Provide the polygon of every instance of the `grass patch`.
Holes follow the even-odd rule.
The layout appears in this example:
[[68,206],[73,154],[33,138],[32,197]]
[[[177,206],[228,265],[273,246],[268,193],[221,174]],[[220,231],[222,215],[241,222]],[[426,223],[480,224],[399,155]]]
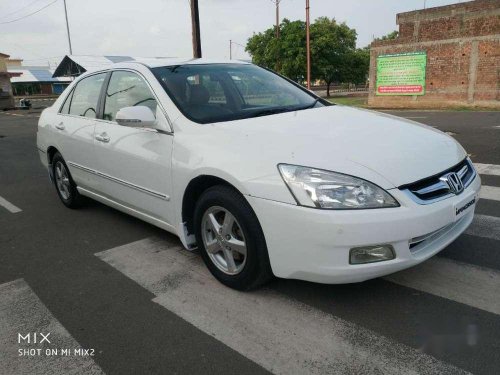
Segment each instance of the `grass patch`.
[[[428,111],[433,112],[437,112],[441,111],[446,112],[479,112],[483,111],[494,112],[499,112],[499,108],[483,107],[452,106],[448,107],[426,108],[411,108],[413,107],[405,108],[377,107],[371,109],[382,111],[414,111],[423,112]],[[342,97],[331,97],[326,99],[332,103],[349,106],[365,108],[369,108],[367,102],[369,97],[365,96],[346,96]]]
[[338,104],[349,106],[360,107],[367,107],[367,97],[333,97],[328,99],[326,99],[333,103]]

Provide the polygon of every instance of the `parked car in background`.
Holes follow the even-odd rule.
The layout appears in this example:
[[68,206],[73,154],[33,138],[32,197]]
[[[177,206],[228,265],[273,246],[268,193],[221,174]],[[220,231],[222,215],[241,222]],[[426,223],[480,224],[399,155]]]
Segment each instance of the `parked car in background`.
[[156,59],[142,62],[125,62],[83,75],[73,82],[51,107],[43,111],[39,121],[37,143],[42,163],[47,167],[61,201],[70,208],[80,206],[84,195],[178,235],[186,249],[198,248],[205,263],[215,277],[230,287],[243,290],[258,287],[274,276],[324,283],[351,283],[385,275],[415,265],[436,254],[461,234],[471,222],[480,187],[480,179],[462,147],[452,137],[424,125],[380,113],[332,105],[296,84],[272,72],[248,63],[230,61],[212,62],[205,60]]

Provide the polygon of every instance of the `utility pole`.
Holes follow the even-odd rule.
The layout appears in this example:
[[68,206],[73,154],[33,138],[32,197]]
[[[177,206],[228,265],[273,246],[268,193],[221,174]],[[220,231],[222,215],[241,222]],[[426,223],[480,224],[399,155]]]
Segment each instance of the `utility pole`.
[[275,2],[276,14],[276,23],[275,28],[276,38],[278,38],[280,37],[279,18],[279,5],[281,1],[282,0],[271,0],[274,4]]
[[70,55],[72,55],[72,46],[71,42],[69,25],[68,18],[66,2],[66,0],[64,0],[64,7],[66,23],[67,33],[69,48]]
[[229,52],[230,60],[232,60],[232,40],[230,40],[229,43]]
[[202,56],[201,46],[200,27],[199,17],[198,0],[190,0],[191,9],[192,27],[192,34],[193,56],[195,58],[201,58]]
[[[271,0],[274,4],[275,2],[276,16],[275,35],[276,39],[279,39],[280,37],[280,24],[279,9],[279,5],[281,1],[282,0]],[[278,72],[280,71],[280,61],[279,56],[278,54],[277,58],[275,70]]]
[[306,39],[307,61],[307,87],[310,91],[311,87],[311,71],[310,50],[310,13],[309,0],[306,0]]
[[279,5],[281,0],[273,0],[275,1],[276,9],[276,38],[279,39],[280,35],[280,29],[279,22],[280,24],[279,13]]

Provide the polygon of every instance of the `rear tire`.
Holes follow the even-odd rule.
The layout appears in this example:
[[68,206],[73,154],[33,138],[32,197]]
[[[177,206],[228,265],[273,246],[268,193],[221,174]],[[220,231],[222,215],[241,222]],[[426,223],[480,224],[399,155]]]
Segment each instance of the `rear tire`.
[[85,199],[80,195],[63,158],[59,152],[57,152],[52,159],[52,171],[54,179],[54,183],[58,195],[63,204],[67,207],[72,209],[80,207]]
[[203,259],[206,265],[215,278],[228,287],[239,290],[251,290],[263,285],[273,277],[263,231],[255,214],[245,198],[238,192],[232,188],[222,185],[217,185],[206,190],[199,199],[195,208],[194,221],[196,240]]

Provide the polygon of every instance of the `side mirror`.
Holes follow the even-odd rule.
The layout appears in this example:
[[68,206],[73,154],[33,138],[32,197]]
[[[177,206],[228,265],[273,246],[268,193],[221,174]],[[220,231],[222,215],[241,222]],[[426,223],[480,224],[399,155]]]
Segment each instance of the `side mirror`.
[[116,122],[120,125],[132,127],[155,127],[157,122],[154,114],[150,108],[145,106],[132,106],[122,108],[118,111],[115,118]]

